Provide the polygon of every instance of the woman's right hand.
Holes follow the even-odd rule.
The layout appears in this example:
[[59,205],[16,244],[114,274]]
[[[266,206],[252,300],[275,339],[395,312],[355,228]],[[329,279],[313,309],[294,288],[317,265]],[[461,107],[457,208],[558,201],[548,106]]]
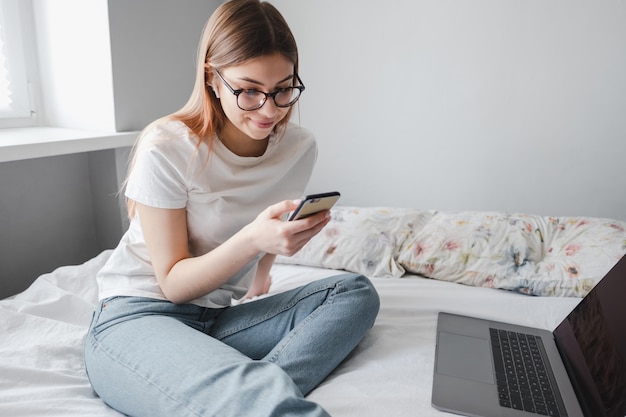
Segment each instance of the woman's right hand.
[[299,201],[286,200],[268,207],[259,214],[255,220],[246,227],[247,231],[252,237],[252,242],[260,252],[286,256],[291,256],[298,252],[306,243],[326,226],[330,220],[330,211],[326,210],[296,221],[284,221],[285,214],[291,212],[297,208]]

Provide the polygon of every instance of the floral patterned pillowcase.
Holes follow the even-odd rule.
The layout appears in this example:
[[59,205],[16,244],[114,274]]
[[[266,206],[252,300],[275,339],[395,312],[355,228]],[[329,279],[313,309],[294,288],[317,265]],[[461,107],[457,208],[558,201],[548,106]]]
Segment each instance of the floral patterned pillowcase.
[[277,262],[338,269],[379,277],[401,277],[407,272],[435,279],[461,283],[466,285],[490,287],[543,296],[584,296],[626,252],[626,222],[609,219],[583,217],[553,217],[497,212],[451,212],[398,208],[370,208],[338,206],[332,209],[333,218],[326,228],[293,257],[277,256]]
[[397,277],[404,275],[405,271],[397,262],[398,251],[414,229],[419,229],[434,215],[434,211],[411,209],[377,207],[373,208],[337,206],[332,209],[332,219],[326,227],[295,255],[291,257],[278,256],[276,262],[345,270],[370,276]]
[[597,218],[546,217],[533,215],[480,212],[460,212],[452,213],[438,212],[422,227],[413,229],[411,236],[404,241],[397,261],[406,271],[441,280],[451,281],[474,286],[483,286],[511,290],[532,295],[549,296],[584,296],[626,252],[626,222]]

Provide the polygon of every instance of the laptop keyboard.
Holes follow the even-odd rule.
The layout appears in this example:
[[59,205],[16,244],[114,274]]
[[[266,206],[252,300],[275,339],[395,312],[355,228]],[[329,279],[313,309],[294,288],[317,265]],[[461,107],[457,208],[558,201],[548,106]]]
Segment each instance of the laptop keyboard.
[[551,369],[544,359],[543,346],[541,339],[532,335],[498,329],[490,328],[491,343],[494,361],[500,406],[548,416],[567,416],[559,393],[554,384],[554,379]]

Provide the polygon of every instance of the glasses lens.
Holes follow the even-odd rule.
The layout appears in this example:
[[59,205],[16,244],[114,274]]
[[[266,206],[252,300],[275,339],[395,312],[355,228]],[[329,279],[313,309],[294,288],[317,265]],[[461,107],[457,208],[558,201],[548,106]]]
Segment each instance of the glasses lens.
[[279,90],[275,96],[275,101],[276,105],[282,107],[286,107],[290,106],[296,102],[300,95],[300,89],[293,87],[289,87],[291,88],[287,88]]
[[237,98],[239,107],[245,110],[253,110],[258,108],[262,106],[265,102],[266,98],[265,94],[255,90],[244,90],[239,94]]

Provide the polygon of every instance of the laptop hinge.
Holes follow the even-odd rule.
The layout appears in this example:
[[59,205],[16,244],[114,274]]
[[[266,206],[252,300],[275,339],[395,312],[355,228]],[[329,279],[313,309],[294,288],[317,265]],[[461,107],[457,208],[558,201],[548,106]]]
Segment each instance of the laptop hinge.
[[564,349],[559,339],[557,332],[553,330],[553,335],[558,351],[566,370],[578,401],[581,408],[585,417],[596,417],[598,416],[593,416],[591,408],[585,396],[582,388],[579,383],[573,367],[570,360],[568,358],[564,353]]

